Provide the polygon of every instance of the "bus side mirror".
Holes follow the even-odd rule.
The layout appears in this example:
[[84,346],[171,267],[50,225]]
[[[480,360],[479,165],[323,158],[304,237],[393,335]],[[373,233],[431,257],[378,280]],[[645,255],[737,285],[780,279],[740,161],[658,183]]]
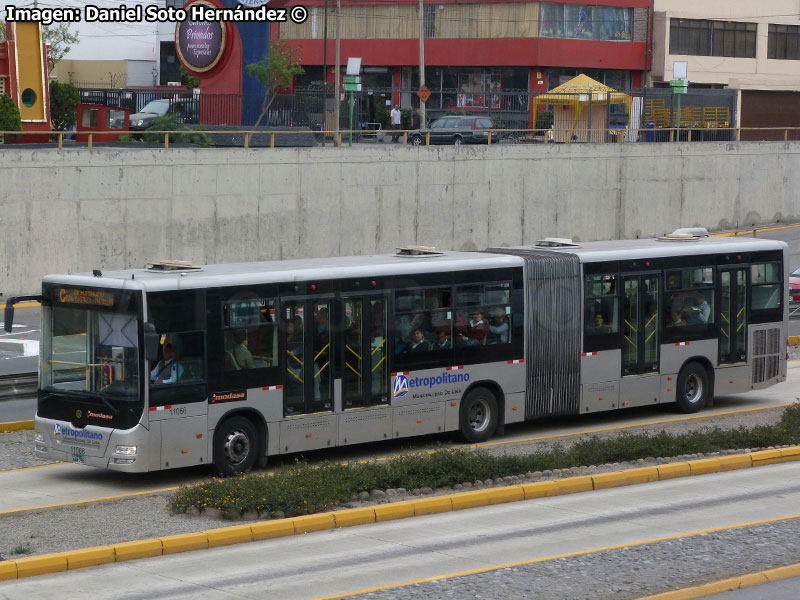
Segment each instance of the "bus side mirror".
[[160,337],[156,331],[155,326],[151,323],[144,323],[144,330],[145,358],[150,361],[158,361],[158,350]]

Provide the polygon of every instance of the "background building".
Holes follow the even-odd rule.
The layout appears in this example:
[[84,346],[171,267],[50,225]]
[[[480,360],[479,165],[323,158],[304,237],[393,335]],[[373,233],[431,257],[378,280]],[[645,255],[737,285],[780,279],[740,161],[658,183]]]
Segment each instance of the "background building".
[[122,89],[130,87],[151,87],[156,86],[158,73],[155,60],[85,60],[61,59],[55,66],[51,73],[52,77],[63,83],[70,83],[80,88],[97,88]]
[[[424,4],[425,82],[432,94],[425,105],[432,117],[452,109],[501,110],[509,122],[526,123],[533,113],[526,94],[544,92],[582,73],[616,89],[625,91],[642,86],[649,63],[651,0],[594,0],[590,5],[568,1],[534,2],[526,0],[478,1],[444,0]],[[406,109],[419,106],[419,10],[417,0],[342,1],[341,58],[344,65],[349,57],[362,57],[362,88],[358,108],[363,121],[375,121],[378,113],[395,103]],[[335,1],[327,2],[327,44],[325,0],[302,0],[311,13],[303,24],[281,23],[279,36],[299,48],[306,73],[296,83],[301,86],[325,79],[333,81],[332,66],[335,60]]]
[[[770,0],[755,4],[747,0],[655,0],[653,26],[653,63],[648,82],[655,86],[667,85],[673,74],[673,64],[677,61],[687,61],[690,89],[707,88],[736,90],[736,106],[733,122],[744,128],[767,127],[800,127],[800,7],[796,0]],[[766,131],[744,130],[741,135],[743,139],[798,139],[798,132],[780,130]]]

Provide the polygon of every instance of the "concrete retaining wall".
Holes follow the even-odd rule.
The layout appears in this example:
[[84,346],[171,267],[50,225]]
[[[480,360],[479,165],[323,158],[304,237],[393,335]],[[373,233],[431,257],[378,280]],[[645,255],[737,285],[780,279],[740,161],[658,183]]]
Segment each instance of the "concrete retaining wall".
[[585,240],[652,236],[686,225],[718,229],[800,220],[800,143],[593,144],[418,148],[376,145],[347,148],[239,149],[74,149],[62,151],[0,148],[0,291],[6,294],[37,292],[44,273],[140,266],[156,258],[185,259],[200,263],[389,252],[403,244],[433,245],[445,249],[470,250],[494,246],[528,244],[547,235]]

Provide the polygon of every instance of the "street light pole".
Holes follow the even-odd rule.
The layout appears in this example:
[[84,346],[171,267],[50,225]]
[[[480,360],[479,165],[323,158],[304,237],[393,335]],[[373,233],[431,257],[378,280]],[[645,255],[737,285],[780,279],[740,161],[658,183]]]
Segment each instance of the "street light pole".
[[335,112],[335,127],[336,137],[334,143],[338,145],[339,140],[340,118],[340,67],[341,63],[340,56],[340,42],[341,20],[341,0],[337,0],[336,29],[336,47],[335,84],[335,96],[334,100]]

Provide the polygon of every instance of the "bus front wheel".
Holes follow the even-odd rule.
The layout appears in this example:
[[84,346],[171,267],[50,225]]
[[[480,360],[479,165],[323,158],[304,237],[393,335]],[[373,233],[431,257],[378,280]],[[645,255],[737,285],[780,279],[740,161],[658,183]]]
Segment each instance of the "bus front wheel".
[[218,471],[224,476],[228,476],[250,471],[256,462],[259,447],[257,430],[251,421],[243,417],[233,417],[223,422],[215,432],[214,441],[214,463]]
[[697,362],[688,362],[679,373],[677,384],[676,397],[677,405],[681,412],[688,413],[694,413],[699,411],[706,403],[710,396],[711,390],[711,386],[708,373],[704,366]]
[[492,391],[483,387],[475,387],[462,399],[460,409],[460,427],[462,435],[468,443],[477,443],[485,441],[494,433],[498,422],[498,402]]

